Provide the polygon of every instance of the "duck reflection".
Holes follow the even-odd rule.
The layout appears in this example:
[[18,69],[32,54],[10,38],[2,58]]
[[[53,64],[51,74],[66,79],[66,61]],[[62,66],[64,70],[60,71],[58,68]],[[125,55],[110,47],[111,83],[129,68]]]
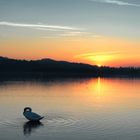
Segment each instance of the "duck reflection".
[[28,136],[29,135],[37,129],[41,127],[42,126],[44,125],[39,121],[29,121],[27,122],[23,125],[23,131],[24,135]]

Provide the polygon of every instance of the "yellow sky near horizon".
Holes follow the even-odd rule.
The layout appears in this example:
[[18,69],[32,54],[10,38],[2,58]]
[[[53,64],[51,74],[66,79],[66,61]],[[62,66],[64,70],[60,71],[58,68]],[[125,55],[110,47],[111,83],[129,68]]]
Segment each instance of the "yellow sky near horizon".
[[138,40],[132,40],[109,37],[105,37],[101,36],[99,37],[93,37],[87,38],[73,37],[49,38],[27,39],[18,39],[0,40],[0,55],[12,58],[21,59],[29,59],[27,60],[33,59],[50,58],[58,60],[63,60],[75,62],[80,62],[87,63],[100,66],[100,65],[113,66],[140,66],[140,61],[139,63],[140,57],[140,41]]

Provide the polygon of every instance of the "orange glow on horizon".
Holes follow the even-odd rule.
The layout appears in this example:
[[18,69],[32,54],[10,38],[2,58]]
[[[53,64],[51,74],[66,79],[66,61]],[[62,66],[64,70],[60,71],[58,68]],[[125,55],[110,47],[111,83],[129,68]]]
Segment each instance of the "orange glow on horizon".
[[63,37],[65,38],[53,39],[33,39],[27,40],[29,39],[9,40],[0,40],[0,56],[4,56],[12,58],[21,59],[36,60],[34,59],[50,58],[58,60],[61,60],[73,62],[78,62],[87,63],[92,65],[103,66],[140,66],[140,61],[139,63],[140,57],[140,51],[139,47],[140,45],[140,41],[136,40],[132,40],[118,39],[109,37],[87,38],[78,38],[77,40],[74,38],[69,38]]
[[90,63],[93,63],[100,67],[100,66],[104,65],[108,62],[112,60],[113,60],[114,56],[111,54],[107,54],[97,53],[93,54],[95,53],[86,53],[88,54],[84,54],[77,56],[80,57],[84,57],[82,58],[87,60],[92,62]]

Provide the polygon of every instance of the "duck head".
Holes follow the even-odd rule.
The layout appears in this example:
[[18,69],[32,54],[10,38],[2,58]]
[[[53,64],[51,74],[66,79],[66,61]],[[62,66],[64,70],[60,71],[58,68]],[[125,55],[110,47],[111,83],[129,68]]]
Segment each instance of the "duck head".
[[32,112],[32,109],[29,107],[25,107],[24,109],[24,113],[27,112]]

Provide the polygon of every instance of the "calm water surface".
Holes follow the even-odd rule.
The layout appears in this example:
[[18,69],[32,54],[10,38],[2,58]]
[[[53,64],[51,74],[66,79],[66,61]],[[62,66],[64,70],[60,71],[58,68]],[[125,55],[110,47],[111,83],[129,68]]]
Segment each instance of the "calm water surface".
[[[100,140],[140,140],[140,79],[122,79],[100,78],[94,78],[92,79],[74,79],[60,80],[38,81],[10,81],[0,82],[0,140],[26,140],[24,139],[33,140]],[[30,106],[34,111],[46,117],[39,123],[33,123],[29,122],[23,117],[22,113],[25,106]]]

